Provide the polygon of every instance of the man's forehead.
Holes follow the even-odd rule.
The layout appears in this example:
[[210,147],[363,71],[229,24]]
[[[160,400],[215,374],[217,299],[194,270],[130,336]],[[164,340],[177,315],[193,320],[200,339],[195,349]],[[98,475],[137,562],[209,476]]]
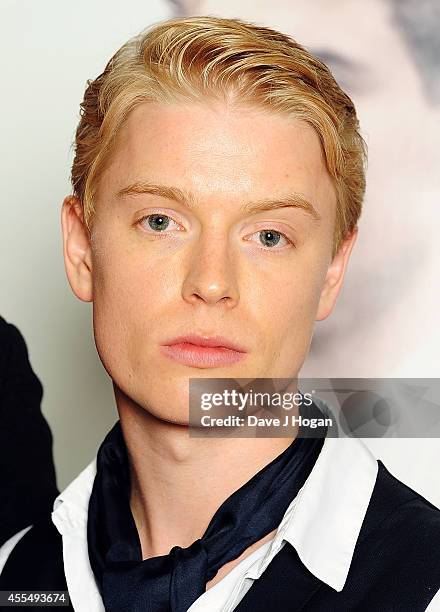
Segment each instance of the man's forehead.
[[270,165],[273,172],[275,164],[278,173],[291,173],[296,167],[315,166],[317,170],[325,168],[324,156],[318,135],[312,126],[302,119],[249,106],[242,106],[231,110],[227,104],[214,109],[207,104],[163,104],[146,102],[141,104],[129,113],[124,125],[120,128],[115,149],[126,155],[147,155],[152,163],[163,156],[176,160],[188,159],[192,162],[202,165],[212,160],[213,164],[237,157],[239,163],[257,164]]
[[[212,154],[216,153],[217,149],[212,150],[212,142],[207,139],[211,134],[215,134],[216,144],[220,153],[223,147],[230,153],[245,153],[252,150],[257,135],[263,134],[266,139],[276,130],[294,132],[296,139],[307,139],[318,144],[318,135],[309,123],[291,113],[276,112],[260,104],[246,103],[213,102],[207,97],[202,99],[184,103],[174,102],[161,103],[153,101],[142,102],[130,111],[120,131],[121,140],[143,139],[143,131],[150,136],[158,136],[161,140],[179,138],[188,134],[202,146],[205,140],[211,148]],[[277,140],[281,141],[278,133]]]

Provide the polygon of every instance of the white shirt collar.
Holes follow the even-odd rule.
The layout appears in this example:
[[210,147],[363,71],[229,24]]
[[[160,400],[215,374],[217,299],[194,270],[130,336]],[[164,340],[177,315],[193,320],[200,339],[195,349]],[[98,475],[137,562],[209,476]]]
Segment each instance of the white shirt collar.
[[337,591],[341,591],[347,579],[355,547],[377,477],[378,463],[370,451],[361,440],[353,438],[327,438],[315,464],[308,478],[298,495],[290,516],[285,516],[280,528],[285,528],[284,538],[295,548],[301,560],[310,572]]
[[[353,438],[329,438],[325,439],[321,452],[307,480],[286,512],[275,537],[287,540],[296,550],[301,560],[311,573],[337,591],[341,591],[346,581],[355,546],[375,483],[378,469],[377,460],[361,440]],[[104,610],[89,562],[87,543],[87,520],[88,504],[96,471],[96,457],[54,500],[52,521],[63,536],[64,561],[67,584],[74,608],[76,600],[82,602],[87,589],[87,597],[96,601],[93,610]]]
[[96,456],[85,469],[55,498],[51,517],[54,524],[62,536],[63,542],[63,558],[67,587],[73,608],[78,611],[87,610],[95,612],[106,612],[89,560],[87,540],[87,526],[88,504],[96,471]]

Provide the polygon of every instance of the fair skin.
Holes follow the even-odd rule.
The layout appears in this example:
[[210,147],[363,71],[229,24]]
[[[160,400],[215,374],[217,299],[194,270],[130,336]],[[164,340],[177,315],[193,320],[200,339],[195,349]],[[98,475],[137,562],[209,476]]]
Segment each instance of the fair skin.
[[[203,534],[216,510],[230,495],[291,444],[291,438],[196,438],[188,436],[188,379],[192,377],[221,378],[295,378],[308,352],[315,320],[325,319],[334,307],[357,231],[347,238],[333,260],[330,253],[335,217],[335,194],[324,163],[317,133],[303,122],[257,109],[204,102],[163,105],[145,102],[132,111],[117,136],[115,149],[100,179],[91,238],[85,226],[80,202],[74,197],[66,197],[62,210],[65,267],[72,290],[80,300],[92,301],[95,340],[102,363],[113,380],[116,402],[130,459],[132,486],[130,504],[140,537],[143,558],[167,554],[174,545],[186,547]],[[158,347],[166,339],[190,332],[206,335],[222,335],[246,347],[246,358],[235,364],[212,368],[194,367],[171,361]],[[320,218],[319,222],[300,208],[287,207],[250,214],[241,208],[246,202],[282,198],[296,193],[310,201]],[[117,197],[119,190],[139,181],[175,187],[194,197],[191,209],[171,198],[147,193]],[[212,586],[243,558],[273,535],[274,531],[223,567],[207,585]],[[171,219],[166,230],[152,229],[145,216],[160,213]],[[261,230],[274,229],[283,235],[274,247],[260,241]]]

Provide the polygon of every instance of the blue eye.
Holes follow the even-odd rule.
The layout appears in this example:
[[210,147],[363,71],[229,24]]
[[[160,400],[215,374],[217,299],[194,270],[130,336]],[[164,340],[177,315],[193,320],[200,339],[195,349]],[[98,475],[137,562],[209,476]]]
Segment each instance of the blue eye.
[[259,232],[260,236],[260,239],[265,246],[272,246],[276,245],[280,241],[281,235],[281,233],[276,231],[268,230],[264,230]]
[[274,249],[273,247],[279,244],[280,240],[284,239],[287,244],[293,245],[293,243],[281,232],[271,229],[265,229],[255,233],[258,235],[261,244],[269,248],[263,250],[281,250],[280,248]]
[[[170,222],[177,223],[168,216],[161,213],[155,213],[153,214],[147,215],[141,218],[138,222],[144,229],[150,229],[157,233],[162,232],[169,227]],[[148,228],[144,224],[145,222],[148,223]]]
[[148,216],[148,223],[151,228],[152,229],[156,230],[157,229],[161,231],[167,228],[169,224],[170,218],[165,215],[155,214],[153,214]]

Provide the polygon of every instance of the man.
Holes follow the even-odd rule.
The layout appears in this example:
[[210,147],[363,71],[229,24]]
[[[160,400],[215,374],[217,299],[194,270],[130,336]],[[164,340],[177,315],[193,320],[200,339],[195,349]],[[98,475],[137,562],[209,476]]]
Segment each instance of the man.
[[87,86],[76,138],[76,153],[72,171],[74,194],[64,200],[62,212],[65,267],[73,292],[82,301],[92,301],[95,341],[102,362],[112,380],[120,420],[104,439],[95,460],[55,500],[52,522],[33,526],[4,545],[1,589],[68,589],[74,610],[233,610],[426,609],[440,585],[440,511],[392,476],[359,441],[353,439],[286,437],[189,437],[189,379],[295,379],[307,355],[315,321],[325,319],[333,310],[356,237],[364,189],[364,149],[353,104],[323,64],[291,39],[275,31],[236,20],[202,17],[166,21],[128,42],[109,62],[104,72]]

